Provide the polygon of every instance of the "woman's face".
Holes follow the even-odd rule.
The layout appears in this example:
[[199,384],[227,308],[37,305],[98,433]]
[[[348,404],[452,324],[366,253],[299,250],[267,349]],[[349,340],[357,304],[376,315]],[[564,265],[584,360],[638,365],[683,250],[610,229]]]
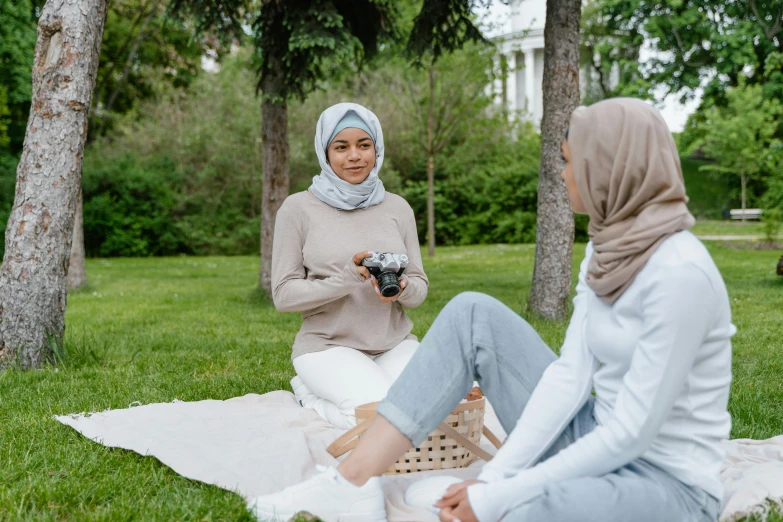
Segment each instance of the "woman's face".
[[359,184],[367,178],[375,165],[376,151],[374,143],[370,136],[363,130],[355,128],[346,128],[338,133],[327,149],[327,159],[332,169],[339,178],[352,184]]
[[562,155],[565,165],[561,173],[561,177],[565,183],[569,200],[573,211],[578,214],[586,214],[586,210],[580,195],[579,194],[574,177],[569,146],[567,141],[564,139],[561,145]]

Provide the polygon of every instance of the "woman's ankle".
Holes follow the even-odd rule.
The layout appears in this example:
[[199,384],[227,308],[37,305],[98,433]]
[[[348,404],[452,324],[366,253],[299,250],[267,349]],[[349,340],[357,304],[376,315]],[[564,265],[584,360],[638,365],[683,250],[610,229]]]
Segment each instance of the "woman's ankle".
[[359,487],[363,486],[371,477],[365,472],[351,465],[346,461],[338,465],[337,470],[340,475],[347,481]]

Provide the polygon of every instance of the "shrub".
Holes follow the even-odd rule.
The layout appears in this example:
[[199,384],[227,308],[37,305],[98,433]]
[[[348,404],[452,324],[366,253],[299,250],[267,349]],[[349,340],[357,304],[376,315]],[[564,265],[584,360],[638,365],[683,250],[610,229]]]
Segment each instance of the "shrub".
[[188,249],[174,220],[179,180],[174,164],[170,160],[162,159],[147,165],[141,165],[136,157],[129,154],[116,159],[112,158],[97,160],[85,166],[83,178],[85,251],[90,256],[136,256],[169,255]]

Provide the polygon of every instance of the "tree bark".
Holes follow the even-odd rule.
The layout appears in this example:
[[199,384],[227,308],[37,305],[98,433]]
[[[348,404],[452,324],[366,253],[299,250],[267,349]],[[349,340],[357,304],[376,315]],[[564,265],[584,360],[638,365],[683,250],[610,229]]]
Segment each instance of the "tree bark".
[[536,257],[529,306],[532,312],[548,319],[562,319],[566,317],[567,304],[571,283],[571,265],[574,231],[573,215],[560,174],[563,166],[561,158],[560,146],[568,126],[571,113],[577,107],[580,97],[579,84],[581,0],[547,0],[545,30],[545,55],[543,81],[543,117],[541,126],[542,144],[539,178],[537,216]]
[[263,174],[262,189],[261,250],[261,264],[259,282],[260,289],[271,296],[271,279],[272,251],[276,214],[289,192],[289,150],[287,120],[287,105],[282,96],[284,76],[283,63],[280,59],[270,58],[270,69],[262,80],[262,170]]
[[428,255],[432,258],[435,254],[435,225],[434,202],[434,88],[435,84],[434,73],[434,61],[429,68],[429,101],[427,125],[427,144],[428,150],[427,173],[427,229]]
[[61,342],[65,331],[66,280],[72,237],[74,213],[77,207],[89,110],[91,103],[100,53],[107,6],[105,0],[48,0],[38,21],[38,36],[32,72],[33,94],[22,156],[17,171],[15,199],[7,227],[5,255],[0,273],[0,369],[17,363],[23,368],[38,367],[51,356],[51,342]]
[[67,276],[67,289],[72,290],[83,288],[87,282],[85,262],[85,250],[83,228],[83,198],[81,190],[79,191],[77,208],[74,217],[73,231],[69,265]]
[[742,218],[742,222],[746,222],[746,213],[745,215],[746,207],[746,198],[747,176],[743,173],[740,174],[741,182],[741,198]]
[[428,250],[428,256],[432,258],[435,254],[435,232],[434,197],[434,155],[429,153],[427,164],[427,181],[428,185],[427,192],[427,228]]

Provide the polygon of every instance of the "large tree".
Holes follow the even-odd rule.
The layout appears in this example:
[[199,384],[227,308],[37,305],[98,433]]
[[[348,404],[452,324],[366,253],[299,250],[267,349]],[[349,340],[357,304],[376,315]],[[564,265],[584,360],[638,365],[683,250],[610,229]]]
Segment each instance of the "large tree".
[[64,0],[48,0],[38,21],[38,35],[32,72],[33,93],[22,157],[17,170],[16,196],[7,228],[5,253],[0,273],[0,369],[16,363],[25,368],[40,366],[50,355],[53,343],[61,343],[65,328],[66,282],[74,215],[77,205],[88,119],[99,59],[106,12],[106,0],[85,0],[77,3]]
[[310,0],[295,2],[276,0],[261,0],[259,8],[250,0],[173,0],[176,12],[189,13],[196,17],[202,30],[223,34],[242,34],[243,27],[251,27],[259,62],[259,89],[262,100],[262,148],[263,163],[260,288],[268,294],[271,290],[271,265],[273,236],[276,214],[289,192],[288,101],[293,98],[305,99],[333,70],[343,68],[355,69],[365,58],[373,55],[381,42],[394,37],[394,2],[390,0]]
[[567,301],[570,291],[572,269],[571,265],[574,229],[573,215],[560,174],[563,167],[560,148],[568,126],[570,115],[580,102],[579,79],[581,0],[547,0],[544,36],[545,40],[543,84],[543,117],[541,125],[542,145],[539,176],[535,265],[529,303],[531,311],[548,319],[561,319],[566,317]]

